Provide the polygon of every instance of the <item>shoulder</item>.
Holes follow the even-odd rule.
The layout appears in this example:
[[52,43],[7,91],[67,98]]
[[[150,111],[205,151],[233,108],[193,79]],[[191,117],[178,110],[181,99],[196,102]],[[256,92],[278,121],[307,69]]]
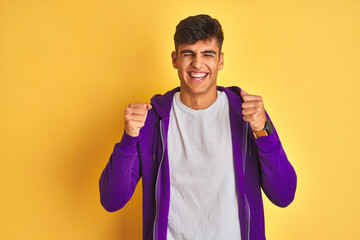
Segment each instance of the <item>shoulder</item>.
[[158,118],[159,116],[161,119],[168,118],[168,116],[169,116],[172,104],[174,94],[180,90],[179,86],[169,91],[164,94],[157,94],[152,97],[151,100],[152,109],[149,112],[150,115],[153,115]]
[[242,103],[241,93],[240,95],[241,89],[241,88],[237,86],[224,87],[222,86],[217,86],[217,90],[225,92],[227,96],[230,103],[238,103],[240,100]]

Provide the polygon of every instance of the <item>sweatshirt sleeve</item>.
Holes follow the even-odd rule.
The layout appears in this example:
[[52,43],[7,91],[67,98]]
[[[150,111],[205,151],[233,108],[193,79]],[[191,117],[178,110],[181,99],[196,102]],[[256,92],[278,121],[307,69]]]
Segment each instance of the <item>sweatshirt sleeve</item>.
[[110,212],[116,211],[120,209],[129,201],[133,194],[137,184],[141,176],[138,148],[138,137],[132,137],[124,132],[121,141],[116,144],[109,160],[101,175],[99,183],[100,193],[100,200],[103,207]]
[[[254,140],[257,146],[257,152],[258,152],[261,169],[261,184],[264,192],[271,202],[280,207],[286,207],[293,201],[295,194],[297,182],[297,177],[294,169],[290,163],[283,148],[275,128],[275,126],[273,133],[268,136],[260,137]],[[266,112],[267,119],[271,120],[267,114]]]

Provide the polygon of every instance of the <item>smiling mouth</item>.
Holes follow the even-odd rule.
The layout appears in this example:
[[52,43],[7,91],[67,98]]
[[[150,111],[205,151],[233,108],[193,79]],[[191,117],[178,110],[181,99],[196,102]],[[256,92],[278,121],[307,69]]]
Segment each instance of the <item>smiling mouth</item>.
[[201,72],[188,72],[188,75],[196,82],[202,82],[207,77],[209,73]]

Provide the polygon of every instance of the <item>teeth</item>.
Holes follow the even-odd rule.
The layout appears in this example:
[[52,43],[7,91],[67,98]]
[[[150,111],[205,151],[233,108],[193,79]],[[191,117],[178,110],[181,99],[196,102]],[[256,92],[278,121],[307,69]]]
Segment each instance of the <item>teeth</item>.
[[191,72],[190,75],[191,77],[196,78],[202,78],[206,76],[208,74],[206,73],[197,73]]

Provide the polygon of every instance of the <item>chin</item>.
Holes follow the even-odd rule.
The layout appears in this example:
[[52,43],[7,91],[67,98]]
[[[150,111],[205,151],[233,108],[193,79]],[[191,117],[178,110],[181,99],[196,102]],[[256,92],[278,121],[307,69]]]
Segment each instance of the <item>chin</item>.
[[186,85],[186,87],[185,87],[189,93],[196,95],[208,93],[206,92],[209,92],[209,85],[196,86],[192,86]]

